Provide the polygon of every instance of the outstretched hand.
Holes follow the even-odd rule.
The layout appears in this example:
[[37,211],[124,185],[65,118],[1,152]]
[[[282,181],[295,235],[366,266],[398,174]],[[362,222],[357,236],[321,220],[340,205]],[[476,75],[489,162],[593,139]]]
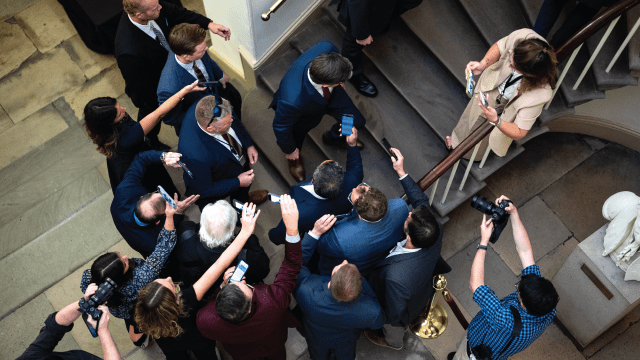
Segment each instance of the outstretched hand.
[[483,219],[480,227],[481,229],[481,244],[485,245],[488,243],[492,233],[494,227],[493,222],[491,218],[487,219],[487,218],[486,214],[483,214]]
[[391,148],[390,151],[397,156],[397,161],[395,158],[391,157],[391,162],[392,160],[394,170],[396,171],[400,178],[407,174],[404,170],[403,166],[404,158],[400,151],[399,150],[395,148]]
[[285,225],[287,235],[294,236],[298,234],[298,222],[299,214],[297,206],[295,200],[290,197],[292,196],[285,194],[280,197],[280,205],[282,213],[283,221]]
[[178,195],[174,193],[174,200],[176,201],[177,207],[175,211],[175,213],[179,214],[183,214],[186,209],[188,208],[200,198],[200,195],[192,195],[188,197],[182,201],[177,201],[178,199]]
[[326,214],[316,221],[313,228],[312,232],[316,237],[320,237],[321,236],[325,233],[334,225],[336,221],[336,217],[335,216],[330,214]]
[[259,209],[256,213],[256,205],[252,203],[244,203],[240,221],[242,225],[241,231],[247,232],[251,234],[254,232],[256,224],[257,219],[260,213]]
[[496,199],[495,204],[498,205],[504,200],[505,200],[509,201],[509,205],[504,209],[510,214],[517,214],[517,210],[514,204],[512,203],[510,199],[503,195],[500,196],[500,197]]

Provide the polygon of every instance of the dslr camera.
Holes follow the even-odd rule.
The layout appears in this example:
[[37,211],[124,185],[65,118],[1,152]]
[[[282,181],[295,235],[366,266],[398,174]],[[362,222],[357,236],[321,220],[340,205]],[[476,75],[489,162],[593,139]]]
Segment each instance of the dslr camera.
[[[86,300],[83,297],[79,302],[80,307],[78,310],[83,314],[82,316],[93,337],[98,337],[97,328],[102,312],[98,307],[108,301],[117,287],[116,283],[108,277],[106,281],[99,286],[95,293]],[[96,322],[96,328],[92,327],[88,320],[89,314]]]
[[490,216],[494,224],[493,231],[489,240],[491,243],[495,243],[506,226],[510,215],[505,209],[509,206],[510,200],[504,200],[497,205],[494,204],[486,198],[479,195],[473,197],[470,205],[474,208],[485,214]]

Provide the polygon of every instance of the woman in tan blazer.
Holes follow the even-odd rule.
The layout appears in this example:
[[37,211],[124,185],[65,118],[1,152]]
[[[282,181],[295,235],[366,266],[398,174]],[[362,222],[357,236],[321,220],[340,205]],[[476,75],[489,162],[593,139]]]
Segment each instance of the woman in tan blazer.
[[[488,145],[500,158],[505,155],[512,141],[522,139],[531,128],[542,111],[544,104],[550,100],[557,80],[556,68],[557,62],[555,52],[545,40],[530,29],[520,29],[501,39],[490,48],[481,62],[472,61],[467,64],[466,71],[473,71],[474,75],[481,75],[475,87],[474,93],[451,136],[446,138],[448,147],[455,148],[474,130],[487,120],[496,127],[483,141],[474,161],[480,161]],[[480,92],[484,93],[489,106],[483,106],[480,99]],[[464,158],[470,158],[470,151]]]

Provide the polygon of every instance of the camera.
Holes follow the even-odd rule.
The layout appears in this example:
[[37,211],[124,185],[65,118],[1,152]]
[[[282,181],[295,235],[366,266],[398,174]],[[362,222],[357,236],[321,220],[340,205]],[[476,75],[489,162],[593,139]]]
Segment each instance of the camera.
[[510,215],[505,209],[509,206],[510,200],[504,200],[497,205],[494,204],[486,198],[479,195],[473,197],[470,205],[481,212],[490,216],[494,224],[494,228],[489,240],[491,243],[495,243],[506,226]]
[[113,294],[117,286],[115,282],[109,278],[106,278],[105,282],[100,285],[94,294],[85,300],[84,297],[78,302],[80,307],[78,310],[83,314],[82,316],[93,337],[97,337],[97,324],[95,330],[87,321],[89,314],[98,324],[103,311],[98,309],[98,306],[104,304]]

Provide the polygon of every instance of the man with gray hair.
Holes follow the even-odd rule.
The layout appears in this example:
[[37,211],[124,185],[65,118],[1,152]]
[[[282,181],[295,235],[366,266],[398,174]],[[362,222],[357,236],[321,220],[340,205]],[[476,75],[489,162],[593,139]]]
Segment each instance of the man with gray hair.
[[257,205],[267,200],[267,190],[248,191],[255,175],[250,167],[257,162],[258,154],[250,136],[239,119],[234,116],[230,102],[223,98],[212,96],[205,96],[187,110],[180,132],[178,149],[183,156],[182,160],[192,174],[184,172],[183,176],[186,187],[186,194],[200,194],[201,197],[197,203],[201,209],[207,204],[224,198],[228,196],[241,202],[252,202]]
[[[187,286],[194,284],[219,257],[232,242],[235,237],[234,232],[237,220],[237,214],[233,207],[225,200],[220,200],[214,203],[206,205],[201,212],[200,225],[190,221],[183,221],[178,228],[177,232],[178,238],[174,251],[180,263],[180,271],[183,283]],[[250,265],[245,275],[248,283],[253,284],[262,282],[269,272],[269,258],[260,244],[257,236],[251,235],[244,247],[232,264],[234,267],[241,259]],[[210,289],[217,289],[222,282],[222,276]]]

